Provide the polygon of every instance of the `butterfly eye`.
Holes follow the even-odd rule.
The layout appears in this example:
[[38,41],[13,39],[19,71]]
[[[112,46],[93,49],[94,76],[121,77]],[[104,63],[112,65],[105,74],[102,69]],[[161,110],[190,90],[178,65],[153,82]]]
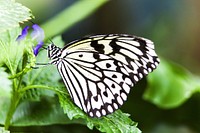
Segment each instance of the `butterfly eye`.
[[55,47],[55,45],[53,44],[51,44],[47,46],[47,50],[52,51]]
[[52,49],[50,45],[48,45],[47,48],[48,51],[52,50]]

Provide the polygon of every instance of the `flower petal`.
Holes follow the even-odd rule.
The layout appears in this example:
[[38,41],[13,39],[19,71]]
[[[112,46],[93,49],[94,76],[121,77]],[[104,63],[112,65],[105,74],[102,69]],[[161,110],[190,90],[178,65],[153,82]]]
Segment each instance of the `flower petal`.
[[31,34],[32,39],[34,40],[34,39],[38,42],[42,42],[43,41],[45,36],[44,33],[43,29],[41,28],[39,28],[41,27],[36,24],[33,24],[32,29],[33,27],[33,32]]
[[44,43],[43,42],[39,42],[33,49],[33,52],[35,56],[37,56],[39,52],[39,50],[43,45]]
[[18,36],[16,40],[17,41],[19,41],[24,40],[28,33],[29,26],[27,26],[24,28],[23,29],[21,33],[22,34]]

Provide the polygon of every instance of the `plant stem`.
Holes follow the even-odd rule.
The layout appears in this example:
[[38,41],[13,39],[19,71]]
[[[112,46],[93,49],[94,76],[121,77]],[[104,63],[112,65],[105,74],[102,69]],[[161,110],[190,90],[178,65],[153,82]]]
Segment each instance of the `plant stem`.
[[30,89],[37,88],[49,90],[55,91],[61,93],[67,94],[67,93],[58,89],[56,89],[53,87],[46,86],[42,85],[31,85],[27,86],[19,90],[19,92],[25,92],[25,91]]
[[14,87],[13,92],[13,94],[11,99],[11,103],[9,108],[5,122],[5,129],[8,130],[12,117],[16,109],[21,98],[21,93],[18,92],[20,91],[18,91],[20,87],[23,75],[20,77],[19,78],[18,86],[16,83],[16,79],[13,79],[13,85],[14,83],[13,89]]
[[18,105],[20,98],[21,98],[19,93],[15,91],[14,90],[13,95],[11,101],[11,102],[7,116],[5,122],[5,130],[9,130],[7,129],[9,128],[12,117]]
[[[24,71],[21,71],[23,73],[20,73],[20,77],[18,78],[16,79],[13,79],[13,93],[11,98],[11,102],[7,115],[5,122],[5,128],[7,131],[10,125],[11,120],[16,109],[18,105],[21,98],[21,94],[23,94],[19,92],[19,91],[21,84],[24,73]],[[24,67],[25,69],[27,63],[28,55],[23,55],[22,68],[22,70],[24,70]],[[17,80],[17,79],[18,79],[18,83]]]

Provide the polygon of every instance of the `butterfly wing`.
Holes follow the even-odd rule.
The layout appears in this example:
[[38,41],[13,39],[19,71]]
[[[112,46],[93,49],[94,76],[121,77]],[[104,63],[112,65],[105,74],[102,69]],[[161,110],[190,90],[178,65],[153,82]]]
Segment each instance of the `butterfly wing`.
[[153,43],[149,40],[143,38],[139,38],[134,36],[126,35],[110,34],[112,35],[100,35],[87,37],[81,40],[76,41],[71,43],[63,48],[61,58],[62,56],[62,60],[57,65],[58,69],[74,103],[84,111],[92,117],[100,117],[109,114],[113,112],[121,106],[126,100],[131,87],[143,77],[157,67],[159,60],[155,52]]
[[148,73],[153,71],[156,68],[160,61],[154,49],[154,45],[152,41],[144,38],[138,37],[132,35],[122,34],[110,34],[106,35],[101,35],[89,36],[79,40],[70,43],[62,49],[67,51],[69,52],[75,50],[79,50],[83,49],[87,51],[95,51],[101,54],[104,54],[109,56],[119,61],[124,64],[126,69],[128,72],[134,83],[138,81],[148,74]]

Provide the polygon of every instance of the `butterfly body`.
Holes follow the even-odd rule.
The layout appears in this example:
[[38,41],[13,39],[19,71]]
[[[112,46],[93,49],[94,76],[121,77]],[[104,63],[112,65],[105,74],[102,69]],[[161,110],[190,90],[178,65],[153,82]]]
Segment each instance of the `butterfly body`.
[[126,100],[131,88],[141,79],[156,68],[159,63],[159,60],[154,50],[154,45],[150,40],[130,35],[122,34],[110,34],[106,35],[102,35],[90,36],[84,38],[80,40],[75,41],[68,44],[62,49],[58,47],[53,44],[50,44],[47,49],[48,51],[48,56],[51,60],[51,64],[57,65],[58,70],[63,80],[74,103],[91,117],[99,117],[104,116],[113,112],[121,107]]

